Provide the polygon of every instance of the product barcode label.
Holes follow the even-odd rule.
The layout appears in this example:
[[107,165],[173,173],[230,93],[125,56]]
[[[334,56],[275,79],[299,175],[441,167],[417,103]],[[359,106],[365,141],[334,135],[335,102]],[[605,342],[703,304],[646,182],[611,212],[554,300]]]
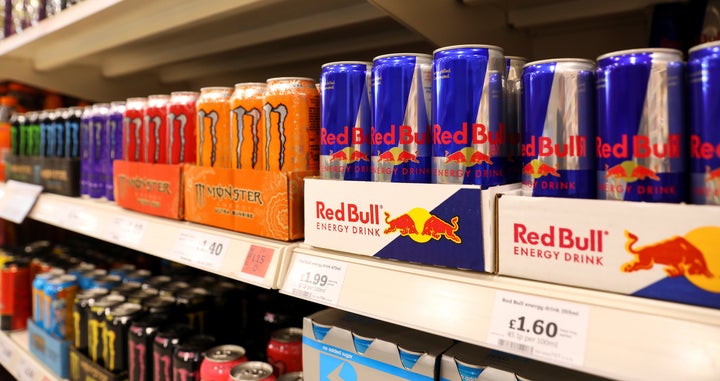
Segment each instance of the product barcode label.
[[498,345],[504,348],[520,352],[527,355],[533,355],[533,347],[528,345],[512,341],[502,339],[498,339]]

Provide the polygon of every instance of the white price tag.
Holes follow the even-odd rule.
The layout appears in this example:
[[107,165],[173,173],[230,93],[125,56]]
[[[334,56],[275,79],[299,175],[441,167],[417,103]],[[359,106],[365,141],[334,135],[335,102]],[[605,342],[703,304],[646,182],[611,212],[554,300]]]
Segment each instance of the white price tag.
[[191,230],[181,230],[176,241],[175,246],[171,253],[171,258],[175,259],[182,262],[215,271],[219,271],[228,249],[230,241],[229,238],[214,235]]
[[346,263],[302,254],[295,254],[288,277],[285,282],[283,289],[285,292],[298,297],[328,305],[337,305],[346,274],[347,267]]
[[18,372],[17,376],[20,381],[33,381],[35,378],[35,374],[39,372],[36,365],[33,361],[28,355],[20,356],[17,370]]
[[4,192],[0,198],[0,217],[15,223],[22,223],[34,205],[39,195],[42,191],[42,186],[10,180],[4,188]]
[[13,356],[14,353],[12,343],[8,341],[10,340],[5,333],[0,333],[0,361],[4,366],[6,368],[12,364]]
[[583,366],[586,345],[590,306],[579,304],[522,294],[501,291],[497,291],[493,309],[488,341],[506,351],[551,362],[563,362],[579,366]]
[[62,219],[61,224],[69,229],[80,232],[89,233],[94,233],[97,228],[97,220],[96,216],[87,212],[83,207],[71,207],[66,210]]
[[144,234],[146,226],[146,222],[143,220],[122,216],[115,216],[108,227],[106,233],[108,239],[122,244],[137,245],[139,244]]

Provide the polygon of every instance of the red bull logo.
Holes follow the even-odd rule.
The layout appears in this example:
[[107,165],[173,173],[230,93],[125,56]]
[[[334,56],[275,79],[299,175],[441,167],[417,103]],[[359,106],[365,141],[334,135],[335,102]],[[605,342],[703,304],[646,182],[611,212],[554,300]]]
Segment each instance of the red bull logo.
[[508,130],[504,123],[500,123],[497,131],[488,131],[488,129],[484,124],[472,123],[469,128],[467,122],[463,122],[460,130],[445,130],[438,124],[433,125],[433,145],[470,145],[483,144],[488,142],[491,144],[516,144],[520,142],[520,137],[519,133]]
[[641,135],[632,135],[632,150],[629,146],[630,137],[626,134],[623,134],[619,143],[613,144],[605,142],[598,135],[596,142],[597,158],[618,158],[622,159],[639,158],[681,158],[681,139],[679,134],[670,134],[667,140],[659,143],[651,143],[650,137]]
[[641,180],[650,179],[656,181],[660,180],[655,171],[645,166],[636,163],[636,162],[628,160],[612,167],[605,166],[605,178],[608,179],[612,178],[618,180],[622,180],[629,183]]
[[550,137],[539,137],[531,136],[529,144],[522,144],[521,148],[522,156],[527,157],[587,157],[587,137],[575,135],[567,137],[567,143],[554,143]]
[[639,246],[640,237],[629,231],[625,230],[625,250],[632,255],[633,259],[621,265],[620,271],[627,273],[653,269],[656,265],[661,266],[665,274],[670,277],[684,276],[692,283],[702,289],[713,292],[720,292],[720,227],[703,227],[692,230],[683,236],[674,236],[670,238]]
[[359,127],[351,127],[345,126],[342,132],[336,133],[329,133],[326,127],[321,128],[320,138],[321,140],[321,145],[332,146],[336,144],[341,146],[358,145],[369,143],[369,138],[366,133],[363,132],[363,128]]
[[330,162],[340,162],[348,164],[351,164],[355,162],[362,161],[368,162],[369,160],[367,154],[364,153],[351,147],[347,147],[342,150],[337,152],[330,151]]
[[429,137],[427,132],[423,132],[413,131],[415,130],[412,126],[402,125],[398,127],[394,124],[392,124],[388,132],[379,132],[375,127],[371,127],[371,143],[374,145],[379,145],[383,144],[392,146],[393,145],[401,145],[416,144],[421,145],[429,143]]
[[444,220],[422,208],[415,208],[392,219],[390,213],[385,212],[385,222],[387,226],[382,233],[386,234],[399,233],[400,235],[409,237],[414,241],[420,243],[426,243],[432,239],[437,241],[444,238],[459,245],[463,240],[456,234],[459,227],[459,220],[458,216],[452,217],[449,222]]
[[571,250],[595,252],[599,253],[603,252],[603,237],[609,233],[607,231],[598,229],[591,229],[586,232],[577,232],[571,228],[559,227],[552,225],[548,227],[547,231],[541,232],[530,230],[525,224],[515,223],[513,229],[514,243],[518,244],[541,245],[548,248],[558,248]]
[[530,175],[534,179],[540,178],[545,176],[549,176],[560,177],[560,175],[557,168],[541,162],[539,159],[534,159],[524,166],[522,170],[524,174]]
[[471,167],[477,164],[485,163],[489,164],[493,164],[491,157],[484,153],[480,151],[476,150],[472,147],[465,147],[457,151],[451,153],[445,150],[445,164],[456,163],[460,164],[467,167]]

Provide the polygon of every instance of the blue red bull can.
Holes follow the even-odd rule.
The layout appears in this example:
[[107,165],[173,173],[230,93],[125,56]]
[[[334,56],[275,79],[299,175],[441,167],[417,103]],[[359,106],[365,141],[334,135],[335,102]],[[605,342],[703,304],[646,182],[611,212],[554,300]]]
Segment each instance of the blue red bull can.
[[720,97],[720,40],[695,46],[689,50],[688,70],[689,93],[690,141],[690,165],[691,201],[696,204],[720,205],[720,115],[718,111],[717,102]]
[[93,112],[90,129],[90,170],[89,193],[90,197],[95,198],[102,198],[105,194],[105,186],[106,180],[110,171],[109,164],[109,148],[106,139],[106,133],[108,122],[109,104],[105,103],[93,104]]
[[601,199],[656,202],[684,202],[686,197],[686,171],[684,101],[684,64],[681,51],[659,48],[628,50],[606,54],[598,57],[596,76],[597,108],[597,137],[596,142],[597,164],[597,197]]
[[372,116],[370,110],[370,78],[372,70],[372,62],[353,62],[348,61],[323,64],[320,81],[321,95],[320,170],[320,176],[325,179],[364,181],[370,181],[370,130],[372,123]]
[[595,198],[595,182],[594,141],[596,134],[595,124],[594,73],[595,65],[593,61],[582,59],[554,59],[532,62],[525,65],[522,77],[523,95],[522,99],[524,120],[522,132],[522,192],[527,196],[567,197],[572,198]]
[[511,152],[510,143],[518,144],[520,136],[511,136],[504,123],[504,82],[506,65],[502,49],[496,46],[484,45],[459,45],[441,48],[434,52],[433,67],[434,74],[432,112],[432,179],[434,183],[465,184],[473,184],[480,185],[484,188],[507,183]]
[[512,56],[505,56],[506,66],[505,107],[505,120],[509,136],[516,138],[509,142],[509,164],[506,176],[508,183],[521,182],[521,177],[520,164],[522,160],[521,153],[521,140],[516,137],[521,137],[522,115],[522,103],[521,99],[522,93],[522,79],[523,67],[527,64],[528,60],[524,57]]
[[93,110],[92,106],[86,106],[83,111],[80,121],[80,149],[81,153],[80,174],[80,195],[89,195],[90,191],[91,153],[92,146],[91,131]]
[[114,175],[113,166],[113,160],[123,160],[123,125],[125,109],[125,101],[115,101],[110,104],[108,116],[108,121],[106,133],[106,142],[108,145],[108,153],[109,159],[108,175],[105,182],[105,196],[107,200],[114,201],[114,192],[113,179]]
[[372,181],[425,183],[430,182],[430,117],[429,113],[432,88],[432,56],[424,54],[400,53],[375,57],[372,70],[373,122],[371,129],[371,177]]

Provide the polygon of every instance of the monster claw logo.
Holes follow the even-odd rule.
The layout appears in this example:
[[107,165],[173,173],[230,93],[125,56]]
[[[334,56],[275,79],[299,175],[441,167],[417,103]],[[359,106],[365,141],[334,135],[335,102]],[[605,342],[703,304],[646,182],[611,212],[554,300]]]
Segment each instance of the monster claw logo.
[[720,227],[703,227],[692,230],[683,236],[676,236],[640,247],[635,247],[640,238],[631,232],[625,231],[626,241],[625,250],[635,258],[621,266],[621,271],[628,273],[643,270],[651,270],[655,264],[664,266],[663,270],[670,277],[684,276],[692,283],[702,289],[714,292],[720,292],[720,278],[715,274],[720,274]]
[[523,173],[530,175],[534,179],[550,175],[556,177],[560,177],[560,175],[557,168],[541,162],[539,159],[534,159],[523,167]]
[[437,240],[444,238],[457,244],[462,242],[461,238],[456,233],[459,228],[458,220],[458,216],[452,217],[449,223],[433,214],[422,208],[414,208],[408,212],[391,219],[391,215],[385,211],[385,221],[388,226],[384,231],[384,234],[390,234],[397,231],[401,236],[408,236],[414,241],[420,243],[425,243],[432,239]]
[[605,178],[614,178],[619,180],[623,180],[629,183],[639,180],[651,179],[656,181],[660,180],[655,171],[645,166],[638,164],[630,160],[628,160],[609,168],[607,164],[605,166]]

